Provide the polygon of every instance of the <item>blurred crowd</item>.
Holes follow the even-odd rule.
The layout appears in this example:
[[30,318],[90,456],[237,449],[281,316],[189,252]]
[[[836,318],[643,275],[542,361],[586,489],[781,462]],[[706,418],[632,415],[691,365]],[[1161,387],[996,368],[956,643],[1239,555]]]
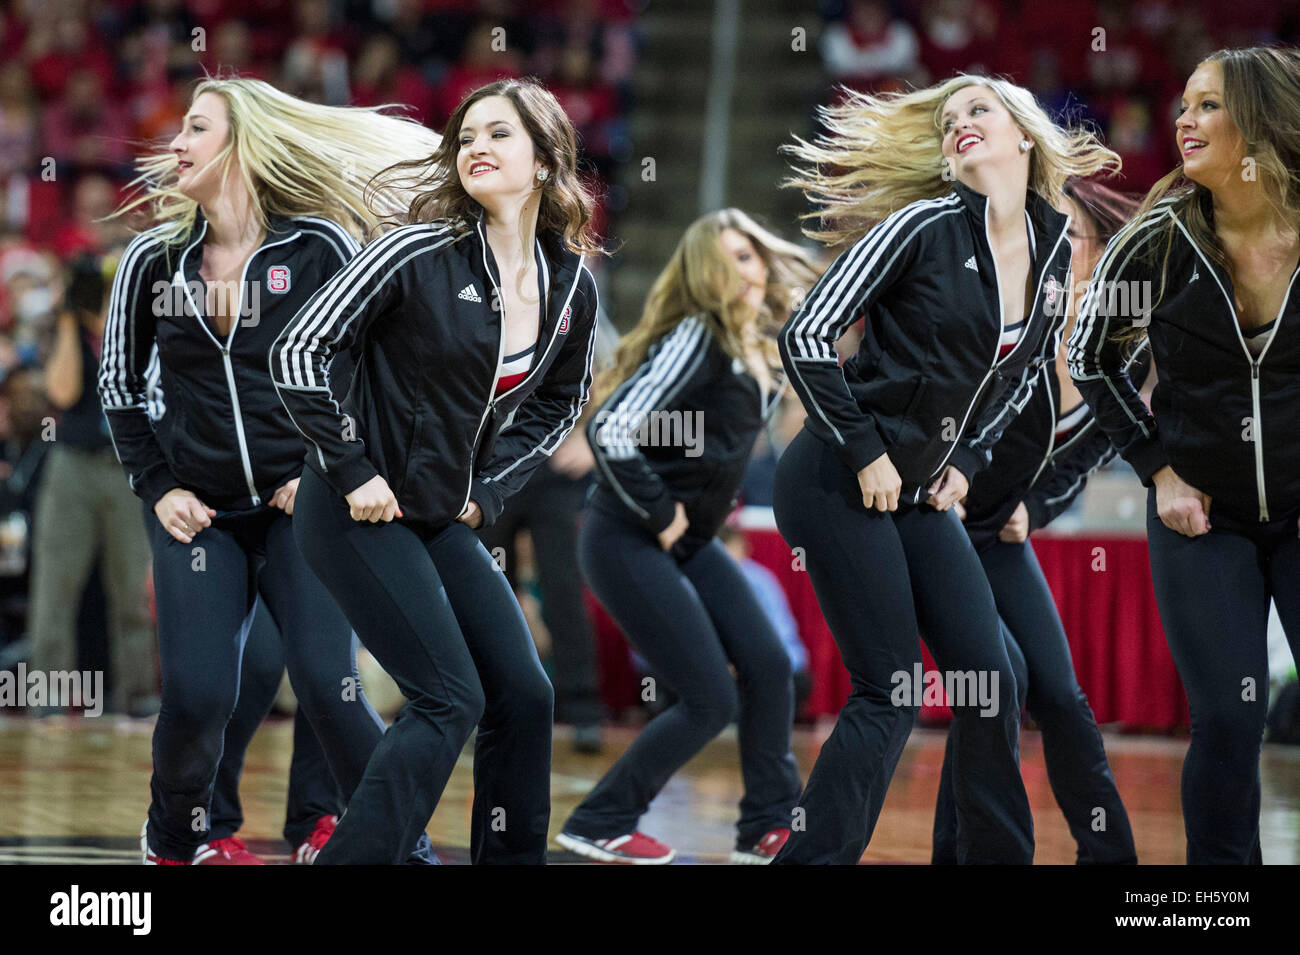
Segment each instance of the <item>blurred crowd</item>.
[[[35,526],[43,515],[40,492],[65,470],[51,449],[65,444],[76,402],[93,398],[103,307],[71,307],[71,290],[97,274],[106,288],[132,232],[123,219],[104,220],[124,197],[136,156],[174,136],[188,107],[193,81],[208,73],[231,72],[263,79],[302,98],[333,105],[405,104],[409,114],[438,130],[466,91],[502,76],[536,76],[556,94],[580,134],[585,171],[604,200],[597,227],[624,202],[615,171],[629,154],[627,123],[638,40],[631,0],[302,0],[17,0],[0,12],[0,428],[0,669],[25,658],[31,666],[104,666],[119,649],[103,645],[106,630],[135,628],[147,600],[147,551],[131,584],[142,591],[124,598],[104,533],[87,533],[97,546],[84,570],[61,549],[61,570],[76,563],[75,580],[48,583],[47,590],[67,589],[62,599],[96,648],[70,646],[74,635],[42,636],[43,626],[32,552],[43,541]],[[138,689],[114,702],[118,712],[147,713],[152,702]],[[85,455],[111,456],[106,432],[85,428]],[[62,373],[76,394],[75,402],[64,401],[55,374]],[[91,530],[97,516],[86,512],[80,516]]]
[[1203,57],[1217,49],[1275,42],[1295,44],[1300,37],[1300,4],[1270,0],[1236,0],[1227,4],[1198,0],[853,0],[821,0],[825,21],[819,45],[829,82],[872,93],[930,84],[959,71],[1006,75],[1030,89],[1056,120],[1092,120],[1123,159],[1123,188],[1144,191],[1178,163],[1171,127],[1185,80]]
[[[537,76],[555,93],[580,132],[587,167],[605,198],[601,216],[616,216],[626,204],[618,169],[631,158],[632,77],[641,44],[636,0],[189,0],[15,0],[0,15],[0,501],[0,667],[11,665],[28,630],[29,566],[42,467],[68,403],[56,400],[48,376],[62,336],[68,356],[81,347],[84,365],[97,360],[96,315],[69,320],[65,301],[77,274],[98,273],[107,284],[131,230],[121,219],[106,220],[132,176],[132,158],[179,129],[194,78],[219,70],[260,77],[299,97],[337,105],[409,104],[413,115],[437,130],[466,91],[502,75]],[[836,83],[873,92],[929,83],[958,71],[1006,74],[1031,88],[1057,118],[1092,120],[1124,158],[1125,188],[1142,191],[1177,162],[1169,129],[1184,79],[1201,57],[1219,47],[1300,40],[1300,4],[1237,0],[1228,6],[1185,0],[822,0],[819,47],[825,68],[824,102]],[[767,505],[775,459],[802,423],[802,411],[792,397],[756,450],[743,502]],[[548,614],[532,595],[533,561],[527,547],[519,551],[520,590],[544,649],[556,635],[547,633]],[[593,665],[589,654],[575,669],[585,673],[573,696],[591,703]],[[102,633],[111,607],[99,613],[82,631]],[[98,575],[90,573],[88,606],[95,607]]]

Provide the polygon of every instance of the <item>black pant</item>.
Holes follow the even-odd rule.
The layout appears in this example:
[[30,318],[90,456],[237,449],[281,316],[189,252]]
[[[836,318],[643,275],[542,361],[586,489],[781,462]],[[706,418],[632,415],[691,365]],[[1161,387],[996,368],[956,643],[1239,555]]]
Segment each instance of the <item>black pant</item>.
[[583,599],[582,583],[577,566],[577,518],[589,483],[587,479],[575,481],[545,465],[537,470],[524,488],[506,502],[505,509],[493,526],[478,533],[486,548],[496,557],[500,549],[508,579],[516,585],[514,542],[520,529],[527,529],[532,539],[543,619],[551,638],[552,679],[555,693],[556,719],[578,725],[599,724],[604,718],[603,706],[599,698],[594,633]]
[[[1016,674],[1018,691],[1040,728],[1049,783],[1078,847],[1079,864],[1135,864],[1136,852],[1128,817],[1116,787],[1090,705],[1076,679],[1067,639],[1055,603],[1030,543],[996,542],[979,553],[1004,626],[1004,637]],[[944,761],[935,818],[932,863],[949,864],[956,862],[957,815],[952,791],[950,736]]]
[[475,863],[544,863],[549,815],[549,774],[553,694],[510,586],[467,524],[455,523],[424,539],[402,523],[353,522],[346,501],[308,468],[303,474],[295,503],[294,531],[310,565],[343,609],[366,648],[395,681],[408,701],[383,737],[335,833],[316,860],[317,864],[390,864],[403,861],[417,845],[452,772],[462,748],[477,724],[470,856]]
[[1182,802],[1189,864],[1251,864],[1260,862],[1259,827],[1261,792],[1259,761],[1268,705],[1267,623],[1270,597],[1275,602],[1294,655],[1300,660],[1300,549],[1296,514],[1266,524],[1238,521],[1211,505],[1211,532],[1191,539],[1167,528],[1157,515],[1154,488],[1148,495],[1147,526],[1154,589],[1166,638],[1190,703],[1191,739],[1182,774]]
[[278,510],[264,506],[250,511],[221,513],[187,545],[170,536],[147,507],[145,517],[153,552],[162,688],[161,708],[153,738],[153,801],[149,811],[149,845],[166,857],[188,860],[207,834],[213,785],[222,753],[224,733],[239,696],[241,659],[256,595],[260,594],[281,629],[285,661],[299,701],[321,741],[333,775],[346,795],[358,784],[384,727],[358,687],[353,635],[340,609],[310,570],[293,537],[295,520]]
[[[263,601],[258,600],[243,655],[238,702],[225,731],[224,746],[213,791],[210,838],[219,839],[236,834],[244,823],[239,788],[247,746],[271,709],[280,687],[284,668],[284,656],[279,629]],[[329,767],[323,750],[300,705],[295,714],[293,745],[283,837],[295,849],[310,836],[319,817],[342,814],[345,802]]]
[[955,684],[963,674],[979,687],[965,686],[952,724],[954,796],[958,812],[957,858],[962,863],[1032,863],[1033,820],[1018,764],[1019,710],[1015,680],[1001,633],[994,600],[981,565],[955,512],[938,512],[925,505],[886,512],[865,509],[856,477],[821,440],[804,430],[792,441],[778,464],[773,505],[780,532],[809,572],[817,598],[851,676],[852,692],[818,758],[799,803],[803,825],[797,825],[775,863],[856,863],[870,840],[889,784],[919,709],[921,691],[913,679],[921,664],[919,636],[921,631],[944,676]]
[[648,531],[593,507],[588,511],[579,535],[579,561],[585,580],[631,642],[678,698],[673,704],[654,718],[568,819],[564,830],[591,839],[611,838],[635,831],[637,821],[671,776],[737,716],[744,791],[737,828],[736,848],[750,850],[767,831],[788,826],[801,783],[789,743],[794,704],[790,660],[739,567],[716,538],[682,562],[663,550]]

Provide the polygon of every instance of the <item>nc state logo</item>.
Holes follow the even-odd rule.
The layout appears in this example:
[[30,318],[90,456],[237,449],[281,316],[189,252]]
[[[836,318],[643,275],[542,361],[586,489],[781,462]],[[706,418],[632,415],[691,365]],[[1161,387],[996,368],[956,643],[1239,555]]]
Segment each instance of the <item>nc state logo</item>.
[[1045,291],[1046,303],[1048,307],[1054,306],[1062,287],[1055,277],[1051,276],[1045,284]]
[[571,309],[570,306],[566,306],[562,314],[559,324],[557,334],[565,334],[569,329],[569,321],[571,313]]
[[286,266],[278,265],[269,267],[267,274],[267,287],[270,292],[282,294],[289,291],[291,278],[290,268]]

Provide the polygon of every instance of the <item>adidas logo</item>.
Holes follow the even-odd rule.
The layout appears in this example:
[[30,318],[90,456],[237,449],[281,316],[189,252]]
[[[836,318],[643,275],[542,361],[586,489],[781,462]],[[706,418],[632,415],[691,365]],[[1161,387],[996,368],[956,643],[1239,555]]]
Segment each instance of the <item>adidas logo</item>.
[[477,303],[482,303],[482,298],[480,297],[472,283],[458,293],[458,298]]
[[979,272],[975,261],[975,257],[972,256],[964,263],[964,267]]

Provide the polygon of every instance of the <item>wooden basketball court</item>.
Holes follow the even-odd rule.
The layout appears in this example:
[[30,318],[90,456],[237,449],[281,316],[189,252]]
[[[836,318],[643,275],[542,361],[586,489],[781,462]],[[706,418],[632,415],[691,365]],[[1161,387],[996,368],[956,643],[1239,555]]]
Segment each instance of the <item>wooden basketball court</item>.
[[[47,721],[0,717],[0,864],[139,864],[138,834],[149,802],[151,721],[73,718]],[[681,863],[726,863],[732,844],[734,822],[741,790],[734,728],[712,743],[671,781],[642,822],[642,830],[676,848]],[[1187,739],[1106,734],[1107,753],[1135,833],[1140,863],[1183,864],[1184,846],[1178,783]],[[865,863],[928,863],[944,732],[918,728],[905,748]],[[292,739],[291,720],[268,721],[249,749],[241,792],[246,821],[240,835],[269,861],[287,861],[288,846],[280,840]],[[1266,864],[1300,864],[1300,747],[1265,746],[1263,758],[1262,843]],[[567,727],[557,727],[551,780],[553,836],[570,812],[634,737],[636,728],[609,729],[601,756],[575,755]],[[1022,765],[1037,830],[1037,864],[1073,863],[1076,849],[1048,786],[1039,734],[1028,729],[1022,736]],[[472,797],[471,752],[467,747],[428,830],[444,863],[467,862],[468,826]],[[805,778],[830,725],[795,732],[795,752]],[[552,846],[552,862],[577,863],[579,858]]]

